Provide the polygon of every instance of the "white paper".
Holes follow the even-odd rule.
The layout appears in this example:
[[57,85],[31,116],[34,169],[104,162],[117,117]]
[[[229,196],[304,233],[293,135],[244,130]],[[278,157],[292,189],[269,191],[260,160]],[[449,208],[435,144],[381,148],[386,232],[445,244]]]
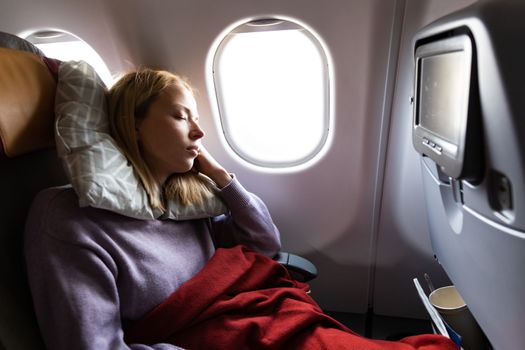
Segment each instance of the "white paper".
[[428,298],[424,292],[417,278],[414,278],[413,280],[419,295],[419,296],[423,303],[426,309],[437,329],[440,334],[449,338],[449,334],[448,333],[441,317],[438,312],[430,302]]

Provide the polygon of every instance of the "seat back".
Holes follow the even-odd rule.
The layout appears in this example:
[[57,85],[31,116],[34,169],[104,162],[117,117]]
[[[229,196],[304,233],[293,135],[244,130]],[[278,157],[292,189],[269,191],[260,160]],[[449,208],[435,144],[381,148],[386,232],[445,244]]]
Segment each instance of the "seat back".
[[[494,349],[522,349],[525,342],[523,327],[525,320],[525,279],[521,278],[525,261],[525,104],[523,83],[525,54],[525,48],[522,44],[525,40],[525,3],[521,0],[488,0],[475,2],[470,6],[441,18],[419,30],[413,40],[414,63],[423,62],[421,66],[414,65],[415,89],[413,128],[415,142],[421,142],[416,149],[421,153],[422,177],[431,242],[435,255],[466,303]],[[428,128],[428,135],[418,141],[416,131],[419,125]],[[475,348],[465,338],[464,343],[466,349]],[[467,77],[462,84],[457,77]],[[457,68],[459,73],[449,73]]]
[[0,189],[1,196],[0,205],[0,349],[44,349],[34,313],[29,289],[26,277],[23,250],[23,235],[26,216],[33,198],[41,190],[48,187],[68,183],[54,148],[53,127],[56,83],[52,74],[43,60],[43,54],[32,44],[18,37],[5,33],[0,33]]

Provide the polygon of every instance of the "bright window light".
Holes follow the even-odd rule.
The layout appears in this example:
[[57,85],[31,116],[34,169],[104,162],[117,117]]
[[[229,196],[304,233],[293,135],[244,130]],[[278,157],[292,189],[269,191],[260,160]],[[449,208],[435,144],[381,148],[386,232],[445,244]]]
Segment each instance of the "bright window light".
[[214,59],[214,79],[221,121],[226,139],[234,151],[247,161],[257,165],[269,167],[288,167],[306,162],[318,153],[327,139],[329,120],[329,88],[327,59],[321,46],[314,36],[301,26],[287,21],[275,20],[265,20],[246,23],[230,32],[220,44]]
[[96,71],[108,88],[113,84],[112,75],[104,62],[98,53],[88,44],[82,40],[68,33],[55,31],[44,31],[31,34],[26,39],[34,44],[48,57],[58,59],[62,61],[79,60],[83,60],[92,66]]

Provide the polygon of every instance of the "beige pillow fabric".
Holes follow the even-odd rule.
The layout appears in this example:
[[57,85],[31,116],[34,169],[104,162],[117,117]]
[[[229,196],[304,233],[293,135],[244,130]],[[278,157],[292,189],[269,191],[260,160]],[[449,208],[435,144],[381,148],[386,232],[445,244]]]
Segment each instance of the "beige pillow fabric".
[[[55,136],[58,154],[62,159],[67,173],[74,189],[79,197],[79,206],[90,206],[107,210],[138,219],[158,219],[163,213],[150,207],[146,192],[135,174],[131,165],[120,151],[109,133],[105,92],[106,87],[93,68],[84,61],[67,61],[60,65],[55,106],[56,117],[55,126]],[[168,205],[168,211],[162,217],[176,220],[184,220],[211,217],[226,213],[227,209],[219,197],[215,196],[201,206],[193,206],[185,207],[172,201]]]

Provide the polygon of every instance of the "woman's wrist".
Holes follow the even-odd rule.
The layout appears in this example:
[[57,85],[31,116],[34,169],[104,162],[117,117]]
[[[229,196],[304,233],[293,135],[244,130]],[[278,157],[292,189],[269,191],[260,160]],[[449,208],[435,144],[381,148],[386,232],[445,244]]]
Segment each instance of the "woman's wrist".
[[232,180],[233,179],[231,175],[226,170],[222,168],[211,174],[209,176],[215,183],[218,187],[222,189],[223,188],[229,184]]

